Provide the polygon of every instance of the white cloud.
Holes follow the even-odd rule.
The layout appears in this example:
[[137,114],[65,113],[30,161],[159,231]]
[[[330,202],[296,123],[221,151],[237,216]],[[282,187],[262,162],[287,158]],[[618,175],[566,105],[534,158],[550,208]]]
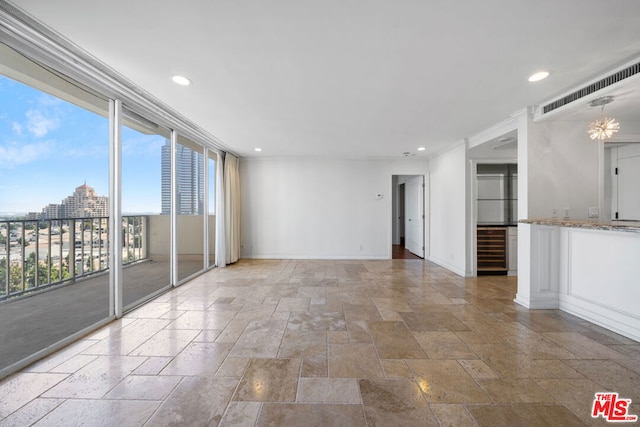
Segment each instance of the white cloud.
[[41,142],[21,145],[14,142],[8,144],[0,147],[0,157],[2,160],[0,163],[0,168],[10,169],[20,165],[30,163],[41,158],[47,157],[51,151],[52,147],[52,143],[48,142]]
[[51,131],[57,129],[61,123],[57,117],[47,117],[40,111],[31,109],[26,112],[27,121],[27,128],[31,134],[38,138],[42,137],[46,135]]
[[22,135],[22,125],[18,122],[12,122],[12,129],[14,133],[18,135]]

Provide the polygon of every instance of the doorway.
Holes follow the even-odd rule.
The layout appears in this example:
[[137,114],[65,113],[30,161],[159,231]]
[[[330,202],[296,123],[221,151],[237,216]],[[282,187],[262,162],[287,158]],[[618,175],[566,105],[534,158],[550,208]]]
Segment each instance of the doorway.
[[392,179],[393,193],[393,226],[392,259],[424,259],[425,254],[424,235],[425,225],[424,204],[424,175],[394,175]]

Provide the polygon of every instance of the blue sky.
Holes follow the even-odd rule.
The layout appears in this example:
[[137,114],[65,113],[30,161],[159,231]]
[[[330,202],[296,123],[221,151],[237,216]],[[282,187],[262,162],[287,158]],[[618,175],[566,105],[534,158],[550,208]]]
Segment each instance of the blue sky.
[[[48,203],[59,203],[85,182],[96,190],[97,195],[108,196],[109,140],[108,119],[0,75],[0,212],[38,212]],[[123,192],[122,201],[124,213],[161,212],[161,146],[165,144],[165,138],[157,135],[145,135],[131,129],[123,128]]]

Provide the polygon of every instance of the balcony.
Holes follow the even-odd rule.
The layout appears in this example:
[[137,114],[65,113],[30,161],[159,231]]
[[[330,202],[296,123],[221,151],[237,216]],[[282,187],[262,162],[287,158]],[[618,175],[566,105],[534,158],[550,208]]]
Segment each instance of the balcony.
[[[86,277],[108,271],[109,264],[108,217],[86,217],[82,218],[48,219],[44,220],[13,220],[0,222],[0,301],[35,293],[51,287],[64,285]],[[123,266],[147,259],[147,231],[148,216],[122,216],[123,246],[122,250]]]
[[[107,217],[65,218],[45,220],[0,220],[0,326],[0,378],[3,370],[37,353],[47,351],[64,340],[110,318],[109,308],[112,304],[109,285],[109,234]],[[123,216],[121,230],[123,238],[122,300],[125,310],[136,306],[145,300],[171,287],[170,264],[170,217],[166,215]],[[177,224],[178,242],[177,277],[181,281],[213,265],[213,252],[207,261],[203,256],[203,216],[179,215]],[[215,216],[210,216],[209,245],[214,241]]]

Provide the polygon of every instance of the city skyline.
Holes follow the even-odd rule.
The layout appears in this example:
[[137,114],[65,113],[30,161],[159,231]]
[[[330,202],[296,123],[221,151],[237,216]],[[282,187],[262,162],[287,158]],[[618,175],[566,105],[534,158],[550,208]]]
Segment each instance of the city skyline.
[[[108,119],[41,91],[0,75],[0,215],[40,212],[43,206],[63,200],[81,182],[90,182],[98,194],[109,195],[109,149]],[[146,135],[123,125],[122,211],[134,213],[161,213],[161,148],[167,139],[160,135]]]

